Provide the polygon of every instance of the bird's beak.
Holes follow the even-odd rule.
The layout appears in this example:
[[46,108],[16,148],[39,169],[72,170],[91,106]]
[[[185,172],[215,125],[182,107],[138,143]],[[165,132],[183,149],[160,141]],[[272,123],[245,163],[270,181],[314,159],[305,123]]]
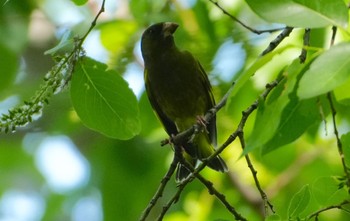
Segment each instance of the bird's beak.
[[165,22],[163,25],[162,31],[163,33],[164,38],[168,38],[167,37],[172,35],[175,32],[179,25],[175,23],[171,22]]

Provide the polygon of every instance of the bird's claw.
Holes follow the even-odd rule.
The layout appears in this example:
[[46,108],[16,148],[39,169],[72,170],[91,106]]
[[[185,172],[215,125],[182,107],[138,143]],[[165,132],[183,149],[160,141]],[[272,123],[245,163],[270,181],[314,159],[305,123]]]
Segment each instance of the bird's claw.
[[[207,126],[206,126],[208,123],[204,118],[203,116],[197,116],[196,118],[198,126],[199,124],[200,131],[206,131],[204,132],[209,133],[208,129],[207,131]],[[194,131],[198,133],[199,132],[197,127],[196,129],[197,131]]]

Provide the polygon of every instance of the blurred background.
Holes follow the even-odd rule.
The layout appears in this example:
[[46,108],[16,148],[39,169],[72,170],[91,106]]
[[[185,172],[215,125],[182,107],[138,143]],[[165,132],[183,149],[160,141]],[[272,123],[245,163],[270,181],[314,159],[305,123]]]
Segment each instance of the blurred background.
[[[199,0],[106,0],[105,11],[98,20],[97,26],[90,34],[84,44],[86,55],[105,63],[125,78],[138,98],[141,112],[142,132],[131,140],[123,141],[108,138],[85,127],[79,119],[71,104],[68,88],[52,97],[50,102],[31,124],[7,134],[0,133],[0,221],[72,220],[76,221],[137,220],[155,192],[172,159],[173,152],[169,146],[161,147],[159,142],[167,137],[153,113],[144,92],[143,79],[143,62],[140,53],[140,36],[148,25],[162,21],[174,21],[181,24],[175,35],[177,45],[192,52],[200,61],[209,75],[217,101],[224,95],[232,82],[250,65],[277,34],[255,35],[239,26],[209,1]],[[101,0],[80,1],[60,0],[0,0],[0,114],[5,112],[33,96],[43,81],[44,76],[54,65],[53,58],[43,52],[55,47],[63,36],[82,36],[90,26],[101,5]],[[331,123],[327,125],[317,125],[297,141],[262,157],[258,151],[252,153],[252,160],[256,167],[261,184],[279,213],[285,217],[291,194],[296,192],[306,183],[313,183],[324,176],[341,175],[342,169],[332,133]],[[221,174],[205,169],[203,173],[227,198],[237,210],[250,220],[260,220],[259,196],[244,158],[240,158],[241,146],[235,141],[222,154],[230,169],[229,174]],[[274,58],[272,62],[260,69],[260,74],[247,83],[217,116],[219,145],[235,130],[243,111],[257,98],[267,83],[275,78],[281,69],[299,55],[299,49],[290,48]],[[195,181],[185,189],[178,203],[171,208],[164,220],[233,220],[231,215],[199,182]],[[248,24],[258,29],[282,27],[274,24],[268,24],[258,18],[243,1],[223,1],[219,3],[227,10]],[[164,205],[177,189],[173,178],[166,189],[163,197],[152,212],[148,220],[154,220]],[[314,46],[324,46],[326,29],[317,29],[311,40]],[[303,30],[297,30],[283,43],[302,45]],[[335,220],[346,220],[350,216],[335,210],[325,214]],[[254,114],[246,124],[246,137],[251,132],[254,121]]]

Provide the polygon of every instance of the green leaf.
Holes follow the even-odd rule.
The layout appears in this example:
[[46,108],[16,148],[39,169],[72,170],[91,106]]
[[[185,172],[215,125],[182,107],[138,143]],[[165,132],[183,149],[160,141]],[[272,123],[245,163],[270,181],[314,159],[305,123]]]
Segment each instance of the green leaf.
[[[274,56],[281,54],[283,52],[288,49],[292,47],[292,45],[287,45],[282,47],[281,47],[263,56],[258,58],[248,69],[244,71],[244,74],[240,76],[237,80],[237,81],[229,98],[229,102],[231,102],[231,98],[235,96],[245,84],[255,73],[258,70],[272,60]],[[225,106],[230,106],[228,105],[227,105]]]
[[85,4],[89,1],[87,0],[72,0],[76,5],[80,6]]
[[288,215],[289,219],[294,218],[298,218],[302,212],[306,209],[310,201],[310,199],[311,195],[310,190],[308,183],[307,185],[303,186],[301,190],[296,193],[292,198],[289,205],[288,210]]
[[349,72],[350,74],[350,43],[341,43],[341,44],[334,46],[329,50],[320,55],[311,65],[309,70],[306,71],[304,75],[301,79],[298,91],[298,96],[303,99],[314,97],[328,92],[345,83],[350,77]]
[[109,137],[120,139],[129,139],[138,134],[141,130],[137,100],[135,96],[122,77],[114,71],[110,70],[106,71],[107,67],[106,65],[87,57],[79,62],[73,75],[71,85],[71,97],[73,105],[79,117],[86,126]]
[[269,215],[265,220],[266,221],[281,221],[282,220],[280,216],[277,214],[271,214],[273,215]]
[[55,53],[62,49],[68,47],[72,48],[74,43],[74,39],[72,37],[72,32],[67,31],[62,37],[59,43],[54,47],[44,52],[45,55],[49,54],[52,55],[57,54]]
[[337,101],[338,102],[345,105],[350,106],[350,93],[349,89],[350,87],[350,76],[347,81],[345,83],[334,89],[334,95]]
[[[284,79],[271,93],[266,101],[267,102],[261,101],[259,105],[253,131],[247,142],[247,145],[243,153],[247,153],[256,148],[262,147],[262,154],[265,154],[293,141],[306,131],[318,118],[316,102],[312,100],[304,101],[300,102],[295,95],[295,87],[298,79],[303,71],[307,66],[309,61],[301,65],[299,59],[295,59],[291,65],[287,69],[283,71]],[[268,124],[268,130],[266,129]]]
[[350,168],[350,132],[347,133],[342,135],[341,138],[341,142],[343,146],[344,155],[346,164],[348,165],[346,166]]
[[135,33],[137,29],[137,23],[133,21],[126,21],[118,20],[116,21],[108,22],[100,25],[99,28],[101,32],[100,35],[101,40],[102,44],[106,49],[115,54],[119,54],[122,50],[126,48],[126,46],[130,40],[133,33]]
[[293,27],[314,28],[323,27],[331,25],[340,26],[346,29],[348,21],[348,12],[347,7],[342,0],[271,0],[267,1],[255,0],[248,0],[246,1],[253,11],[266,21],[274,23],[281,23]]
[[312,187],[312,192],[314,197],[318,203],[322,206],[326,206],[336,204],[338,204],[348,198],[348,194],[346,190],[343,188],[339,189],[339,182],[333,178],[331,177],[322,177],[317,179],[314,183]]
[[283,111],[281,117],[280,123],[274,135],[268,142],[263,145],[262,150],[262,154],[268,153],[282,146],[292,142],[298,138],[312,125],[320,121],[320,117],[318,112],[318,108],[316,99],[304,100],[300,101],[296,99],[292,99],[286,106]]

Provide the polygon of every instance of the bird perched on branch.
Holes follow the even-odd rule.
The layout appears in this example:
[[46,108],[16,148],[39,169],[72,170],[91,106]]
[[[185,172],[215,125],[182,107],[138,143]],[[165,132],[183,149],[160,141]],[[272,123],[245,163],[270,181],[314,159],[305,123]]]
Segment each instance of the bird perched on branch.
[[[211,90],[211,86],[207,76],[201,65],[193,55],[187,51],[182,51],[177,48],[175,44],[173,35],[179,25],[171,22],[164,22],[152,25],[143,33],[141,41],[141,50],[145,65],[144,76],[146,89],[149,100],[153,108],[168,134],[173,136],[191,127],[210,109],[215,106],[215,102]],[[207,123],[206,129],[199,131],[181,145],[181,150],[184,158],[195,167],[197,160],[204,160],[214,153],[214,145],[216,145],[216,120],[215,117]],[[227,171],[227,167],[221,156],[217,156],[209,161],[207,165],[211,168],[218,171],[223,172]],[[176,179],[180,181],[186,178],[191,173],[185,166],[180,163],[178,165]]]

